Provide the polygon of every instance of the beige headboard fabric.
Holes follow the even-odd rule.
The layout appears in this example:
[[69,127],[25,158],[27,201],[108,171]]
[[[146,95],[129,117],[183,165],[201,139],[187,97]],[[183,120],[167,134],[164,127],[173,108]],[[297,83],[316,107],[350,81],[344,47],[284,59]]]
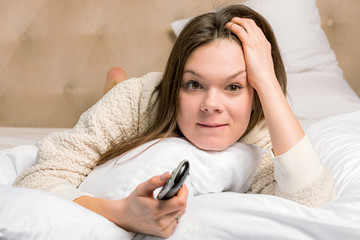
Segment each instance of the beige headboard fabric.
[[[83,112],[101,98],[106,74],[111,67],[120,66],[126,70],[128,77],[135,77],[151,71],[162,71],[175,38],[169,24],[175,20],[192,16],[215,8],[221,5],[239,1],[191,0],[108,0],[104,1],[88,0],[5,0],[0,2],[0,126],[25,127],[72,127]],[[317,0],[324,29],[344,71],[344,76],[354,90],[360,95],[360,34],[358,24],[360,20],[360,0]]]

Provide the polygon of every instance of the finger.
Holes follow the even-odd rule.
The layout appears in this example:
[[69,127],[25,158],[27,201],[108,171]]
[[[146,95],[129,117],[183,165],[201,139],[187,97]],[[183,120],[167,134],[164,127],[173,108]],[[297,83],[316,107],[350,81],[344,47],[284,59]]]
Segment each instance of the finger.
[[185,208],[184,210],[182,210],[181,209],[180,214],[178,214],[175,218],[175,219],[177,222],[178,224],[180,221],[180,220],[182,217],[186,212]]
[[256,38],[254,39],[261,39],[265,38],[265,36],[262,30],[256,23],[253,19],[243,18],[236,17],[231,20],[232,23],[237,24],[244,28],[247,33],[251,36],[255,36]]
[[175,218],[173,218],[169,225],[163,229],[161,230],[161,234],[163,238],[168,238],[175,230],[178,225],[178,223]]
[[143,196],[152,196],[155,189],[156,189],[162,186],[166,183],[166,181],[170,176],[169,172],[167,172],[161,175],[155,176],[144,182],[138,185],[137,190],[138,195]]
[[188,189],[185,183],[183,185],[179,190],[176,196],[183,199],[187,199],[188,197]]
[[179,218],[183,218],[181,217],[186,213],[186,209],[184,209],[179,216]]
[[165,213],[169,213],[184,209],[185,209],[187,205],[188,191],[187,186],[184,184],[179,190],[179,191],[177,194],[177,195],[170,199],[166,200],[159,200],[159,206]]
[[187,184],[183,184],[180,188],[175,196],[170,199],[166,200],[159,200],[162,201],[165,203],[167,203],[171,201],[171,202],[175,202],[170,200],[172,200],[176,199],[184,201],[186,201],[188,197],[188,189],[186,185]]
[[180,221],[181,217],[185,214],[186,210],[182,210],[182,211],[177,212],[174,214],[170,214],[167,216],[171,218],[169,225],[165,227],[162,231],[164,234],[168,235],[167,237],[171,235],[175,230]]
[[228,22],[225,26],[225,27],[239,38],[241,42],[246,42],[246,41],[248,38],[248,34],[246,30],[240,25],[236,23],[232,22]]
[[245,18],[234,17],[231,21],[232,22],[239,25],[245,29],[245,31],[249,33],[250,34],[258,32],[260,28],[257,25],[253,19]]
[[164,237],[167,237],[171,235],[180,221],[181,217],[185,214],[186,210],[181,210],[166,215],[161,217],[156,220],[156,226],[153,227],[154,230],[157,231],[157,235]]

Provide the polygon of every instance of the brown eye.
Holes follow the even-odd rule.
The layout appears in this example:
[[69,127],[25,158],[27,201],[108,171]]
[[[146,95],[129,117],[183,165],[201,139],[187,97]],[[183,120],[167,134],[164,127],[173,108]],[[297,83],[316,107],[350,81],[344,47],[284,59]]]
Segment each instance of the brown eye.
[[236,93],[237,92],[239,92],[242,87],[240,85],[234,84],[232,84],[228,86],[227,89],[228,91]]
[[199,83],[194,81],[191,81],[187,83],[188,88],[195,90],[199,89],[200,88],[200,84]]

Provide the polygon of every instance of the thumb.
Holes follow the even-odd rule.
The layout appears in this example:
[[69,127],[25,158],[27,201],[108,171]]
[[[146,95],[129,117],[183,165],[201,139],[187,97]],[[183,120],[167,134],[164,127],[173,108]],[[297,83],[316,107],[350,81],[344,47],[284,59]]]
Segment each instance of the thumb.
[[146,181],[142,183],[138,186],[138,194],[141,195],[152,196],[155,189],[156,189],[164,185],[170,176],[169,172],[166,172],[161,175],[155,176]]

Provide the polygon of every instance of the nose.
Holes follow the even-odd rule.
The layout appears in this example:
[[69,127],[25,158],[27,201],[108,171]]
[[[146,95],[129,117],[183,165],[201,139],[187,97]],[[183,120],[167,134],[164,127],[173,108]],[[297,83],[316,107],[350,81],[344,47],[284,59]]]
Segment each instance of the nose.
[[210,92],[208,93],[207,93],[200,107],[200,110],[204,112],[220,113],[223,112],[223,105],[222,107],[220,96],[214,92]]

